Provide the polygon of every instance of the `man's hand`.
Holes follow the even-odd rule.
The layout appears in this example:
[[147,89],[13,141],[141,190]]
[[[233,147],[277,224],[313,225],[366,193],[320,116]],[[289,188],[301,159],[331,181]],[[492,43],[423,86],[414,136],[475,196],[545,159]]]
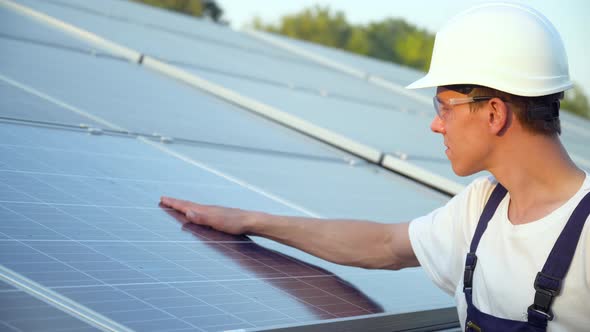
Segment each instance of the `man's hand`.
[[236,235],[244,234],[248,233],[251,225],[258,213],[239,209],[216,206],[203,205],[188,201],[167,197],[161,197],[161,203],[165,206],[176,210],[184,214],[189,222],[196,224],[208,226],[223,232]]

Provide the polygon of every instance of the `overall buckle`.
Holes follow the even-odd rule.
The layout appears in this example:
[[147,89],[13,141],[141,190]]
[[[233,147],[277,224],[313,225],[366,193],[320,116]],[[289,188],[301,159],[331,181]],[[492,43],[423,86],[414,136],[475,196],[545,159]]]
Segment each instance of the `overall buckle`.
[[472,288],[472,284],[474,272],[477,262],[477,257],[475,253],[469,253],[467,254],[466,259],[463,282],[464,280],[464,286],[463,290],[471,290]]
[[554,316],[551,307],[554,297],[558,295],[561,285],[561,279],[555,278],[541,272],[538,273],[535,279],[534,288],[536,290],[534,302],[528,309],[536,312],[545,316],[548,320],[552,320]]

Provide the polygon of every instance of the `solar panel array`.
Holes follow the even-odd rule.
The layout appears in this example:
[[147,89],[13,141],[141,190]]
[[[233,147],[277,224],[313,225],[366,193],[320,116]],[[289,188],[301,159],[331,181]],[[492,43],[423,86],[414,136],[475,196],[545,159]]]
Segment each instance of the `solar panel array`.
[[[388,222],[405,221],[445,204],[449,196],[387,169],[387,160],[407,162],[452,181],[466,181],[453,178],[435,135],[425,135],[431,109],[419,97],[398,93],[322,63],[266,39],[275,38],[366,71],[380,71],[395,84],[402,84],[418,74],[398,67],[276,37],[240,33],[206,22],[124,1],[1,1],[0,6],[0,281],[0,302],[14,304],[0,310],[0,328],[7,331],[68,330],[210,331],[308,326],[324,321],[334,324],[355,316],[381,324],[383,317],[407,321],[408,312],[418,318],[410,328],[453,326],[456,317],[445,310],[453,305],[452,299],[430,284],[422,270],[372,271],[336,265],[263,238],[228,235],[187,223],[183,216],[157,205],[161,195],[288,215],[358,218]],[[583,144],[589,124],[565,118],[566,143],[582,163],[590,158]],[[376,149],[385,162],[376,163],[325,137]],[[56,26],[43,14],[133,50],[129,53],[115,51],[88,33],[83,35],[66,25]],[[147,63],[161,61],[189,74],[189,79],[156,72]],[[286,123],[298,118],[326,129],[320,137],[303,129],[316,127]],[[195,77],[227,89],[196,89]],[[128,60],[134,50],[145,55],[143,64]],[[444,316],[435,322],[423,320],[436,311]],[[249,98],[229,100],[227,91]],[[273,110],[262,117],[260,110]]]

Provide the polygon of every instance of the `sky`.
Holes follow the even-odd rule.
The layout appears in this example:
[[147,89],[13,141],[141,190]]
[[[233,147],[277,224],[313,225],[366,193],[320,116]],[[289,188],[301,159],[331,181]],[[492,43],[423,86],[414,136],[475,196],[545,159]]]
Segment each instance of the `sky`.
[[[379,21],[388,17],[400,17],[411,23],[435,33],[445,22],[459,12],[481,2],[472,0],[403,0],[298,0],[294,1],[276,0],[216,0],[223,9],[225,19],[229,20],[232,27],[238,30],[252,21],[253,16],[259,16],[263,22],[272,23],[277,23],[283,15],[295,13],[303,9],[317,5],[328,6],[333,10],[343,11],[350,23],[363,24],[374,21]],[[590,18],[590,0],[521,0],[517,2],[526,4],[540,11],[551,21],[560,33],[568,55],[570,74],[571,79],[582,87],[586,95],[590,98],[590,48],[589,44]]]

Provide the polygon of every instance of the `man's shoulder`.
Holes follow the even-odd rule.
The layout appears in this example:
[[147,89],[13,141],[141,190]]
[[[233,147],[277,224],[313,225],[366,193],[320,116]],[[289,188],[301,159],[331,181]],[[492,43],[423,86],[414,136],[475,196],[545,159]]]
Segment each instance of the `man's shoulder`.
[[493,190],[498,183],[498,182],[494,176],[490,174],[486,174],[488,175],[483,175],[476,178],[466,187],[466,189],[478,191],[484,191]]
[[484,175],[475,179],[460,193],[454,198],[460,201],[464,201],[460,205],[464,206],[483,207],[489,198],[495,187],[497,186],[498,182],[493,175]]

